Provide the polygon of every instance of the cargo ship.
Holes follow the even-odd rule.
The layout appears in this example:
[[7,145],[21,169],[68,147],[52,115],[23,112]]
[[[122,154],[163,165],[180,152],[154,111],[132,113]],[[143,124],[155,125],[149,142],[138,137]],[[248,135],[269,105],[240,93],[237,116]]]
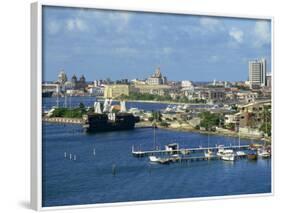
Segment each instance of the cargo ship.
[[53,93],[53,91],[43,91],[42,93],[42,97],[52,97]]
[[125,104],[125,102],[121,100],[120,107],[112,106],[111,104],[111,100],[105,100],[104,104],[103,105],[103,110],[101,110],[101,103],[97,101],[94,105],[94,110],[90,111],[83,117],[84,121],[85,124],[83,126],[87,132],[92,133],[104,132],[108,131],[112,131],[131,130],[135,128],[135,123],[139,122],[139,117],[127,112]]

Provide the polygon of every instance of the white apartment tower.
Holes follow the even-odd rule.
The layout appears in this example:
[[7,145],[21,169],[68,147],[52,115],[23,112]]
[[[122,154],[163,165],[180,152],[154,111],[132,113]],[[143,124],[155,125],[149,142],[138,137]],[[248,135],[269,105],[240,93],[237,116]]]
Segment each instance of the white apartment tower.
[[260,86],[262,87],[266,85],[266,61],[263,57],[262,59],[249,61],[249,80],[251,88],[255,87],[256,86]]

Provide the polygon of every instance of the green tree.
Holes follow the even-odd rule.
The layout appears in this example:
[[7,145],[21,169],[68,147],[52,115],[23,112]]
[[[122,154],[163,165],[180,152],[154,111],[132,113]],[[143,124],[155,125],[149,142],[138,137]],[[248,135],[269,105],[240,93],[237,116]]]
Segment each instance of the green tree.
[[161,112],[157,111],[153,111],[152,113],[152,117],[154,121],[158,122],[162,121],[162,116]]
[[208,111],[204,112],[203,112],[199,114],[200,119],[201,117],[200,126],[206,128],[208,130],[209,130],[214,126],[218,126],[220,122],[220,115],[215,113],[211,113]]
[[261,115],[262,119],[262,123],[260,127],[260,131],[262,131],[269,136],[271,136],[271,106],[264,106],[263,108],[262,117]]

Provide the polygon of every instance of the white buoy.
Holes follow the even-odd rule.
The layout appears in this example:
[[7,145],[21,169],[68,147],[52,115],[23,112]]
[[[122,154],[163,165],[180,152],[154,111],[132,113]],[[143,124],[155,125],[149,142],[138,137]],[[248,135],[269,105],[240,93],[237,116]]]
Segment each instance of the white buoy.
[[76,155],[74,155],[74,161],[76,161]]
[[65,151],[64,153],[64,158],[66,158],[67,157],[67,153]]
[[93,150],[93,154],[95,157],[96,152],[95,151],[95,147]]
[[70,152],[70,156],[69,157],[71,161],[72,159],[72,154]]

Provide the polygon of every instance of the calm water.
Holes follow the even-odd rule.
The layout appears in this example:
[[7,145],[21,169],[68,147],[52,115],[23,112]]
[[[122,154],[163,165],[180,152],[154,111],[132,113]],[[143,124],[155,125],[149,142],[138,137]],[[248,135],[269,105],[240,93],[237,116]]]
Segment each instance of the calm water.
[[[222,161],[209,161],[163,165],[153,165],[148,162],[148,158],[134,158],[131,154],[132,145],[146,149],[153,149],[153,131],[149,129],[137,129],[130,131],[115,132],[95,134],[87,134],[82,131],[80,126],[72,125],[43,124],[43,206],[53,206],[83,204],[89,204],[115,202],[136,201],[213,196],[264,193],[271,192],[271,161],[263,159],[253,162],[246,159],[238,160],[233,163]],[[157,129],[157,146],[163,146],[168,143],[177,142],[183,147],[190,147],[207,146],[208,136],[199,134],[171,131]],[[218,136],[210,136],[209,145],[222,144],[237,144],[237,139]],[[112,175],[112,165],[116,166],[116,174]],[[251,142],[246,140],[241,140],[241,144],[246,144]],[[72,159],[76,154],[76,162]],[[68,159],[71,152],[72,160]],[[67,158],[63,157],[66,151]]]
[[[169,104],[155,103],[154,104],[148,103],[143,103],[131,102],[127,102],[126,105],[127,108],[140,108],[146,111],[151,110],[158,110],[165,109],[168,105]],[[66,102],[68,107],[78,107],[81,102],[86,106],[88,107],[93,106],[96,99],[95,97],[67,97],[67,98]],[[56,97],[52,97],[50,98],[43,98],[43,106],[44,110],[48,110],[52,107],[57,105],[57,99]],[[60,98],[58,100],[59,102],[59,106],[63,107],[64,105],[65,107],[65,98]],[[112,103],[115,104],[115,102]]]
[[[67,99],[63,98],[62,97],[58,98],[58,104],[60,107],[64,107],[66,102],[67,107],[78,107],[81,102],[86,106],[88,107],[93,106],[96,99],[97,98],[88,96],[84,97],[67,97]],[[126,106],[129,110],[129,108],[138,108],[142,109],[146,111],[157,110],[162,110],[166,108],[169,104],[159,103],[142,103],[126,101]],[[52,108],[53,106],[57,106],[57,98],[55,97],[52,97],[48,98],[43,98],[43,108],[44,110],[48,110]],[[203,107],[209,108],[207,107],[213,107],[210,105],[202,105],[190,104],[191,109],[192,108]],[[117,103],[113,101],[113,105]]]

